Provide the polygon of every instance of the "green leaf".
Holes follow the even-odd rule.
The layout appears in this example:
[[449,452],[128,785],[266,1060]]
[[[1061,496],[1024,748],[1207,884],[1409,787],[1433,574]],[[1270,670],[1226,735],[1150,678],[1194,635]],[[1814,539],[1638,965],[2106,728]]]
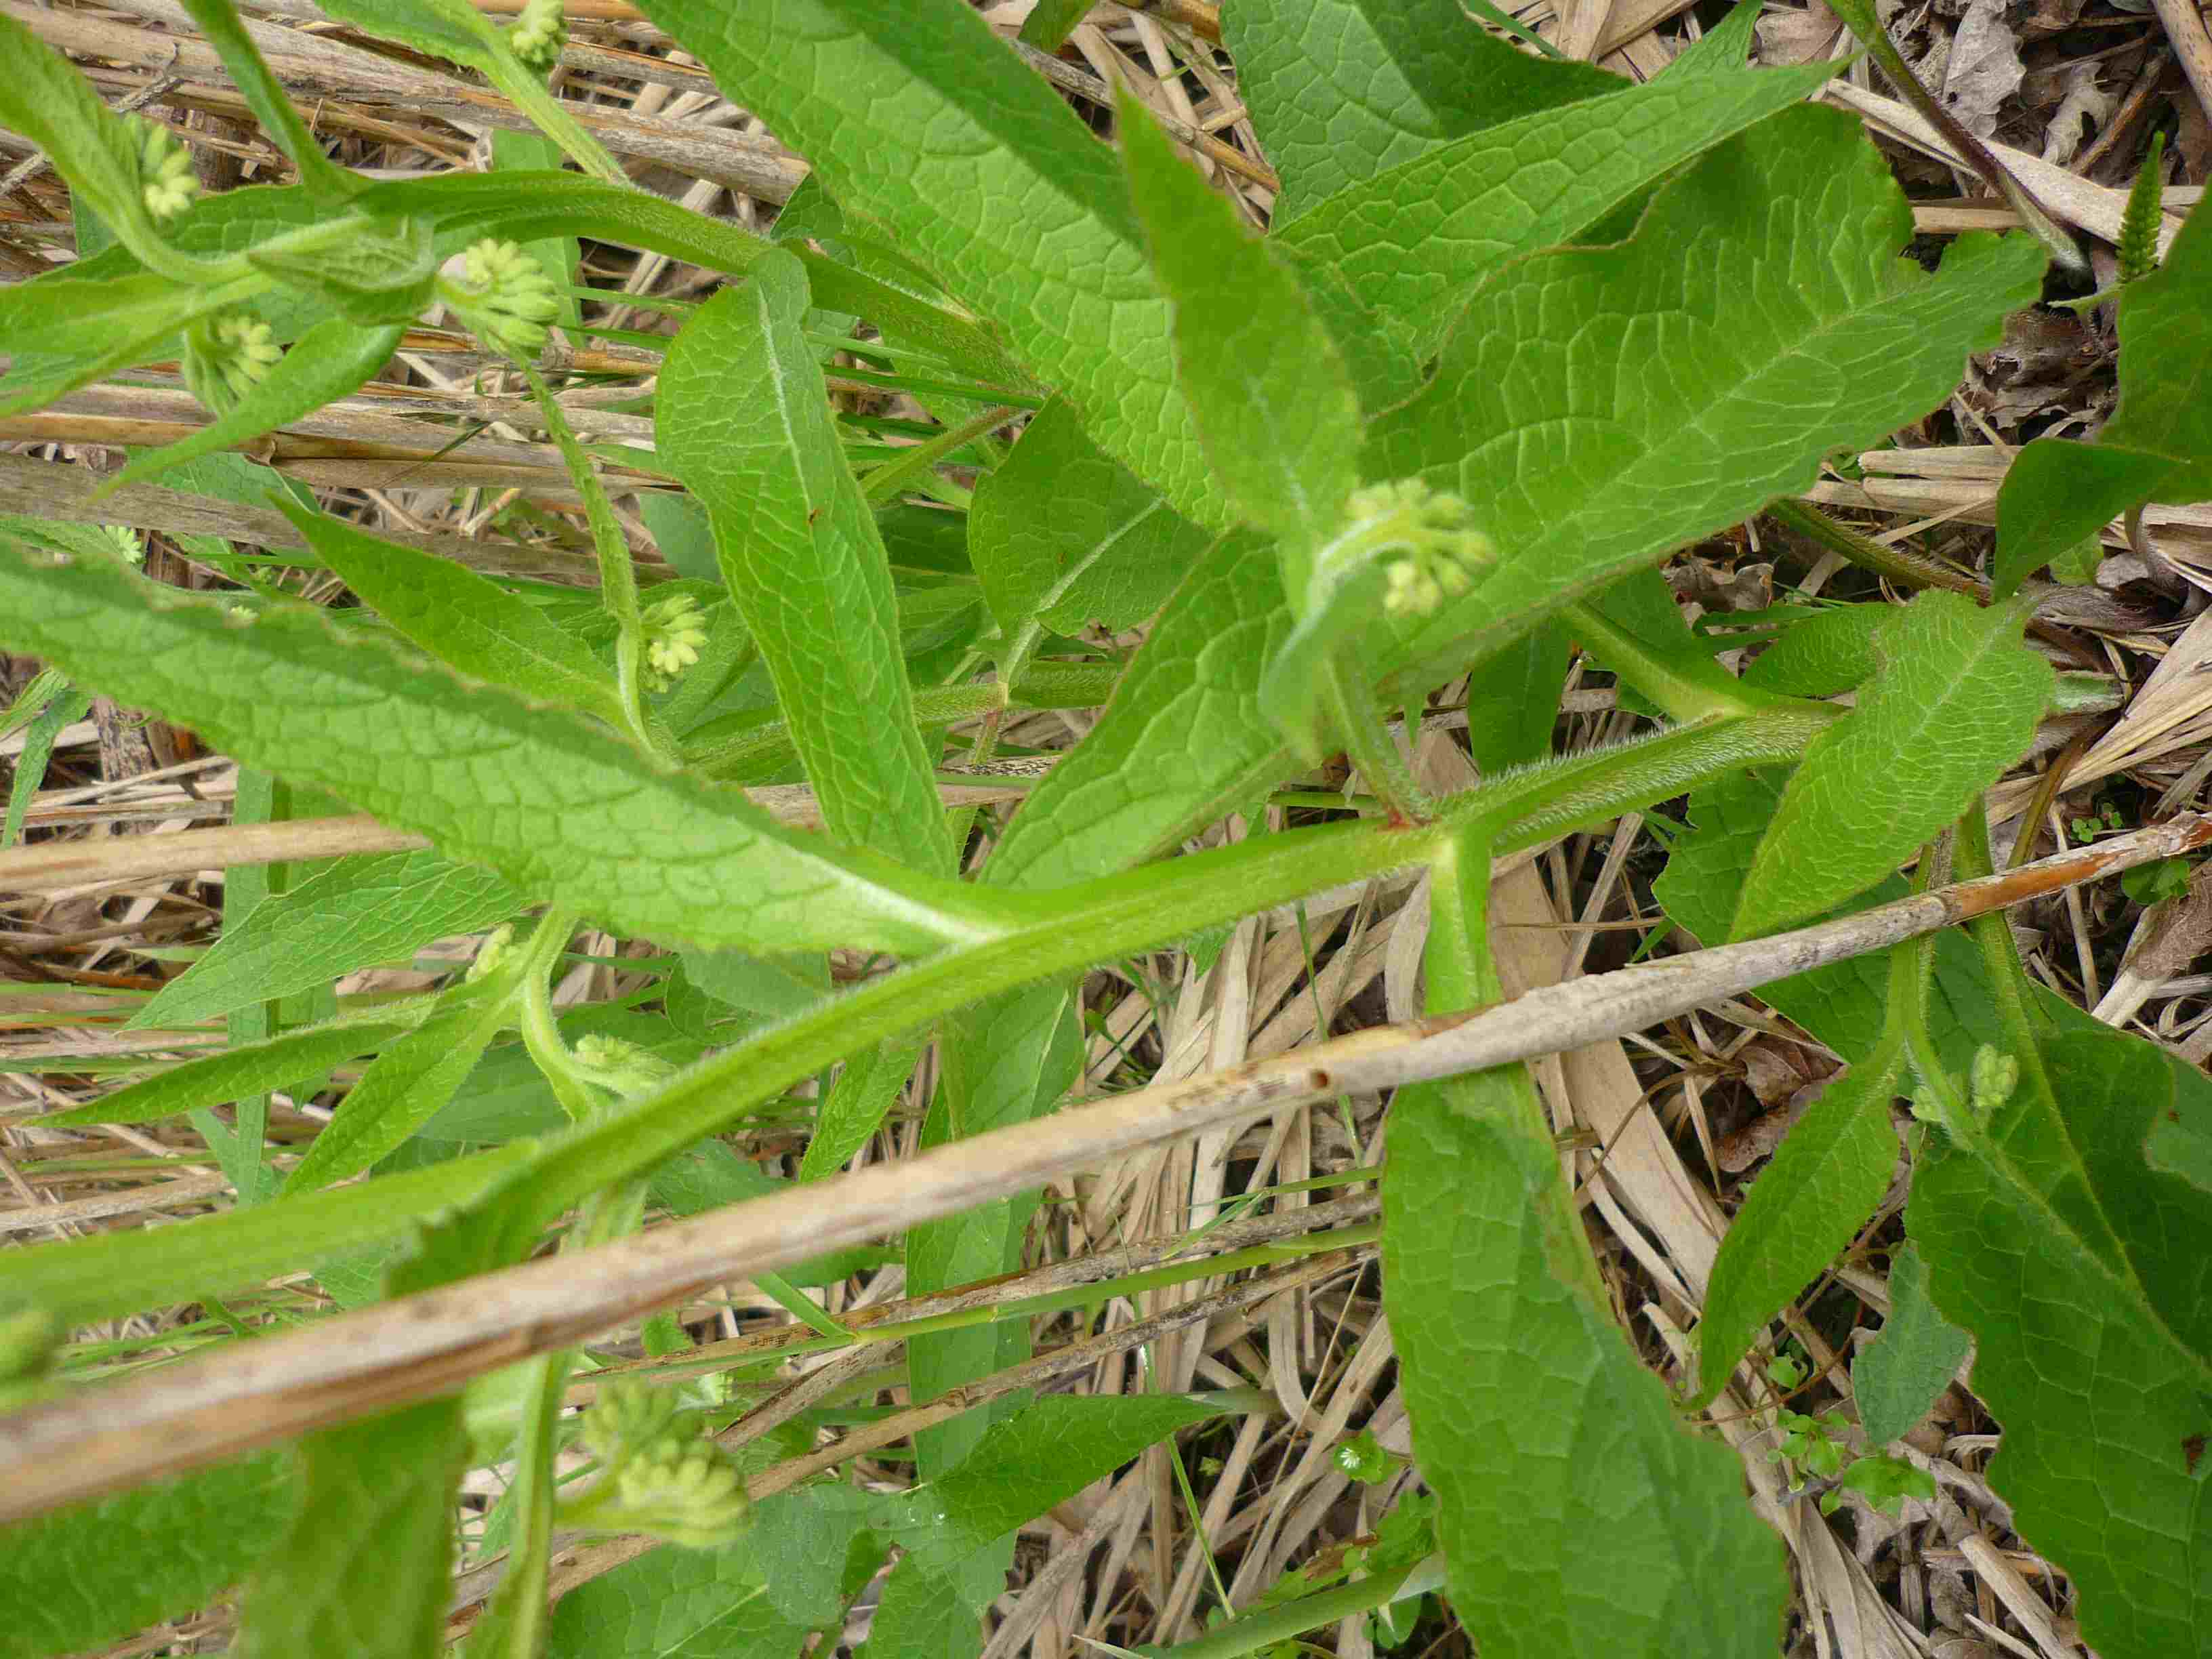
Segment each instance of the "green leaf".
[[[1831,76],[1830,65],[1813,65],[1753,73],[1663,78],[1646,87],[1619,89],[1486,128],[1337,194],[1279,228],[1273,239],[1302,269],[1328,272],[1334,292],[1350,296],[1351,315],[1401,344],[1409,363],[1424,362],[1443,345],[1470,297],[1516,257],[1567,242],[1674,171],[1797,102]],[[1362,386],[1371,410],[1415,389],[1415,382],[1382,380],[1367,367]],[[1754,202],[1763,204],[1770,186],[1741,185],[1759,191],[1701,231],[1724,238],[1730,217],[1741,223]],[[1583,304],[1571,300],[1559,316],[1589,317]],[[1712,301],[1684,295],[1695,314]],[[1759,304],[1755,290],[1734,296],[1739,304]]]
[[[958,0],[885,7],[872,0],[648,0],[645,13],[712,70],[719,84],[808,158],[839,205],[928,270],[962,302],[1001,323],[1017,356],[1041,382],[1066,397],[1100,447],[1156,486],[1187,516],[1218,529],[1225,517],[1161,343],[1168,336],[1166,302],[1156,291],[1116,161],[1054,91],[994,39],[983,19]],[[817,303],[843,304],[819,289]]]
[[2118,303],[2120,402],[2094,444],[2039,438],[2014,459],[1998,495],[1998,555],[1992,575],[1999,595],[2008,594],[2037,569],[2100,531],[2110,518],[2149,501],[2188,502],[2212,496],[2212,214],[2194,209],[2160,269],[2123,288]]
[[[726,1549],[708,1551],[663,1547],[579,1586],[555,1604],[550,1627],[546,1659],[789,1659],[799,1651],[808,1628],[779,1607],[747,1540]],[[765,1524],[765,1514],[753,1522],[757,1529]]]
[[60,272],[33,281],[13,283],[0,288],[0,337],[9,340],[11,353],[67,353],[100,347],[120,335],[137,340],[161,340],[207,307],[204,291],[142,269],[125,275],[87,277],[65,266]]
[[1468,732],[1470,750],[1483,775],[1492,775],[1507,768],[1549,757],[1563,695],[1574,653],[1569,631],[1554,625],[1540,628],[1510,643],[1478,666],[1470,676],[1468,694]]
[[102,486],[101,495],[152,477],[171,466],[246,442],[356,391],[387,362],[404,331],[399,326],[367,327],[343,319],[331,319],[313,327],[236,406],[186,438],[136,457]]
[[428,835],[448,857],[489,866],[523,890],[572,902],[620,933],[769,951],[841,945],[909,953],[995,929],[996,907],[958,883],[895,870],[862,853],[842,854],[776,823],[736,791],[665,772],[629,744],[574,715],[532,708],[490,688],[468,691],[378,641],[335,629],[318,611],[274,605],[245,626],[224,605],[146,583],[125,569],[82,562],[66,567],[0,548],[0,630],[11,643],[198,729],[225,752],[330,788],[391,824]]
[[1877,603],[1832,607],[1795,623],[1752,663],[1742,677],[1746,684],[1787,695],[1824,697],[1855,689],[1875,673],[1881,663],[1880,635],[1899,617],[1899,608]]
[[404,325],[432,302],[440,257],[428,221],[403,218],[368,222],[341,246],[307,252],[276,247],[251,250],[246,256],[252,266],[291,286],[318,295],[346,322],[373,326]]
[[2078,1590],[2083,1641],[2114,1659],[2142,1659],[2197,1650],[2212,1623],[2212,1465],[2200,1458],[2212,1416],[2212,1194],[2144,1162],[2145,1135],[2173,1098],[2170,1072],[2147,1045],[2110,1033],[2051,1038],[2023,1062],[2021,1085],[1988,1121],[1958,1138],[1932,1128],[1919,1138],[1907,1229],[1925,1255],[1935,1303],[1978,1342],[1974,1387],[2005,1431],[1990,1474],[2031,1547],[2053,1559]]
[[872,1138],[909,1080],[921,1054],[921,1047],[908,1042],[896,1042],[862,1050],[848,1059],[817,1111],[815,1127],[804,1155],[800,1174],[803,1180],[818,1180],[837,1172]]
[[310,1654],[346,1655],[350,1659],[431,1659],[441,1650],[453,1548],[453,1508],[467,1448],[459,1397],[450,1395],[307,1436],[300,1447],[301,1504],[283,1539],[272,1549],[246,1591],[236,1651],[240,1659],[294,1659]]
[[1183,1428],[1217,1417],[1241,1402],[1221,1395],[1149,1394],[1128,1396],[1045,1395],[989,1430],[955,1471],[890,1498],[884,1526],[922,1565],[945,1570],[980,1552]]
[[1984,610],[1960,594],[1924,592],[1884,630],[1877,644],[1884,666],[1850,714],[1813,739],[1745,880],[1734,927],[1736,938],[1772,932],[1826,911],[1874,884],[1956,818],[1973,799],[2027,749],[2054,684],[2053,671],[2020,641],[2026,613],[2018,604]]
[[1844,1249],[1882,1200],[1900,1152],[1889,1115],[1901,1067],[1901,1050],[1891,1050],[1850,1067],[1830,1084],[1785,1138],[1729,1224],[1713,1267],[1698,1334],[1700,1348],[1698,1404],[1709,1402],[1725,1385],[1761,1329]]
[[129,1124],[152,1121],[199,1108],[221,1104],[319,1075],[414,1030],[427,1011],[427,1004],[410,1008],[388,1007],[343,1018],[180,1063],[43,1121],[57,1127],[104,1123]]
[[88,694],[65,684],[30,721],[12,771],[4,822],[0,823],[0,847],[14,846],[21,840],[30,804],[45,781],[46,772],[61,732],[86,714],[91,701]]
[[1276,535],[1281,545],[1286,591],[1302,614],[1313,560],[1340,526],[1346,501],[1356,486],[1361,415],[1347,369],[1290,272],[1182,158],[1139,102],[1124,88],[1117,100],[1117,122],[1131,194],[1161,286],[1169,297],[1178,382],[1192,409],[1216,477],[1239,519]]
[[1285,181],[1276,208],[1278,222],[1288,223],[1314,204],[1487,127],[1623,89],[1620,78],[1588,64],[1538,59],[1483,32],[1455,0],[1239,0],[1222,11],[1223,38],[1239,70],[1238,89],[1254,119],[1264,152]]
[[503,687],[532,702],[580,709],[619,731],[628,728],[623,702],[608,670],[587,645],[547,618],[539,609],[491,580],[447,559],[385,542],[328,516],[301,513],[294,520],[323,562],[404,638],[464,675]]
[[1170,601],[1094,730],[1030,793],[986,866],[987,881],[1006,885],[1054,886],[1107,872],[1152,857],[1247,799],[1288,768],[1285,747],[1258,708],[1262,667],[1291,632],[1273,544],[1261,536],[1239,532],[1212,547]]
[[1466,499],[1499,552],[1489,575],[1423,630],[1406,654],[1425,669],[1448,674],[1570,599],[1813,480],[1821,456],[1837,445],[1870,443],[1948,395],[1966,352],[1994,341],[2003,313],[2033,300],[2044,260],[2028,240],[1960,239],[1936,278],[1895,255],[1911,236],[1911,215],[1883,161],[1850,116],[1810,108],[1789,111],[1724,143],[1661,190],[1631,240],[1614,247],[1540,253],[1503,270],[1469,303],[1427,389],[1374,424],[1364,470],[1370,478],[1420,477]]
[[290,1469],[281,1454],[264,1453],[10,1525],[0,1555],[0,1604],[9,1610],[0,1626],[0,1659],[29,1659],[95,1649],[160,1621],[202,1609],[246,1574],[286,1525],[293,1500]]
[[126,1024],[126,1030],[188,1026],[243,1006],[314,988],[362,968],[410,960],[416,951],[439,939],[477,932],[516,915],[526,901],[489,872],[452,863],[432,852],[415,852],[350,857],[254,907],[179,978],[170,981]]
[[950,871],[953,852],[902,663],[896,601],[881,537],[844,456],[815,354],[799,329],[810,301],[799,263],[780,249],[761,259],[744,281],[723,290],[688,322],[665,357],[656,408],[659,453],[710,511],[725,580],[772,672],[784,717],[833,836],[924,870]]
[[388,1043],[348,1094],[336,1116],[317,1136],[305,1158],[293,1171],[284,1190],[295,1194],[326,1187],[366,1170],[400,1145],[448,1103],[499,1030],[512,1021],[516,977],[495,967],[481,979],[467,981],[444,992],[420,1025]]
[[[1743,1502],[1741,1463],[1726,1448],[1683,1431],[1662,1382],[1645,1370],[1613,1322],[1542,1109],[1525,1067],[1518,1065],[1398,1091],[1389,1114],[1383,1243],[1386,1301],[1420,1469],[1439,1499],[1439,1537],[1449,1562],[1451,1602],[1486,1659],[1678,1654],[1689,1632],[1700,1655],[1771,1656],[1780,1629],[1784,1589],[1779,1543]],[[1497,994],[1482,936],[1490,849],[1471,845],[1436,868],[1427,964],[1430,1007],[1458,1007]]]
[[1967,1334],[1946,1321],[1929,1298],[1927,1267],[1917,1248],[1910,1242],[1892,1258],[1889,1282],[1891,1309],[1876,1339],[1856,1356],[1851,1365],[1852,1391],[1869,1442],[1876,1448],[1889,1444],[1920,1423],[1954,1376],[1971,1344]]
[[1198,564],[1211,538],[1174,511],[1160,495],[1093,446],[1068,404],[1056,398],[1030,421],[1007,459],[979,483],[968,519],[968,551],[1006,646],[1001,665],[1017,669],[1024,655],[1016,645],[1041,629],[1071,635],[1093,620],[1116,632],[1146,620],[1165,602],[1181,575]]

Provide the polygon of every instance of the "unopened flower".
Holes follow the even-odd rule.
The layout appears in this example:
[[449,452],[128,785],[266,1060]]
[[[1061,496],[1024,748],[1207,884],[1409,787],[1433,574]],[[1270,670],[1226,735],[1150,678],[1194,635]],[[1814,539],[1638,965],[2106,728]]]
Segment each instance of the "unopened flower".
[[166,125],[141,119],[139,174],[143,202],[156,222],[166,223],[186,211],[201,189],[189,151]]
[[696,600],[689,594],[678,594],[646,606],[640,616],[644,630],[647,688],[655,693],[666,691],[684,670],[697,661],[707,638],[706,621]]
[[230,312],[199,320],[186,329],[183,372],[189,389],[212,411],[221,416],[236,406],[283,359],[283,352],[275,341],[270,325],[245,312]]
[[510,951],[514,935],[513,924],[503,924],[486,938],[465,975],[467,981],[478,981],[496,969],[501,960]]
[[622,1039],[594,1034],[586,1036],[578,1042],[573,1053],[578,1066],[591,1073],[592,1081],[624,1099],[647,1091],[676,1073],[675,1064],[635,1043]]
[[1473,525],[1470,508],[1460,497],[1432,489],[1419,479],[1405,479],[1366,488],[1354,493],[1348,504],[1351,527],[1323,554],[1323,562],[1382,559],[1385,574],[1384,610],[1393,616],[1423,617],[1470,590],[1475,573],[1493,562],[1495,550],[1488,538]]
[[525,360],[534,360],[546,344],[549,324],[559,314],[559,301],[552,280],[539,264],[514,242],[487,239],[472,245],[461,258],[461,275],[453,298],[471,328],[501,349]]
[[113,544],[118,556],[134,567],[143,565],[145,556],[145,549],[142,534],[134,528],[118,526],[104,526],[100,528]]
[[562,0],[529,0],[507,33],[507,44],[525,65],[541,74],[548,73],[557,63],[567,38],[567,27]]
[[750,1506],[742,1474],[725,1450],[705,1435],[701,1418],[672,1389],[611,1379],[601,1384],[598,1397],[581,1419],[582,1438],[604,1465],[602,1475],[588,1490],[561,1505],[560,1523],[605,1531],[641,1532],[691,1548],[726,1546],[738,1534]]

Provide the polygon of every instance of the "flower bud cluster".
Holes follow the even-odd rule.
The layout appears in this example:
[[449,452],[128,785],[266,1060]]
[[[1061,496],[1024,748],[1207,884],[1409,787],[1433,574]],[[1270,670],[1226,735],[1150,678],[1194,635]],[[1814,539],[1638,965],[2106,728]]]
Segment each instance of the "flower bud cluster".
[[143,205],[157,223],[165,224],[182,215],[191,204],[201,190],[189,150],[166,125],[140,118],[139,179]]
[[1361,489],[1348,503],[1351,528],[1333,545],[1360,558],[1382,556],[1385,575],[1384,610],[1392,616],[1414,617],[1428,616],[1471,589],[1475,574],[1494,562],[1495,546],[1474,524],[1468,504],[1455,495],[1435,490],[1419,479],[1404,479]]
[[217,415],[228,413],[264,379],[283,356],[269,324],[242,312],[232,312],[202,319],[187,328],[183,367],[187,386],[203,404]]
[[707,638],[706,621],[696,599],[688,594],[677,594],[645,606],[640,617],[644,629],[647,689],[657,694],[666,691],[686,668],[697,661]]
[[562,0],[528,0],[507,34],[507,44],[524,64],[541,75],[549,73],[556,64],[568,37],[567,25]]
[[525,361],[533,361],[547,343],[548,326],[559,314],[559,300],[553,283],[542,266],[515,242],[487,239],[472,245],[463,256],[458,307],[472,329],[499,348]]
[[562,1523],[611,1531],[642,1532],[690,1548],[726,1546],[740,1533],[750,1505],[742,1474],[723,1449],[703,1434],[697,1413],[684,1407],[672,1390],[637,1382],[612,1380],[604,1383],[582,1422],[582,1439],[605,1465],[601,1477],[589,1490],[562,1507]]

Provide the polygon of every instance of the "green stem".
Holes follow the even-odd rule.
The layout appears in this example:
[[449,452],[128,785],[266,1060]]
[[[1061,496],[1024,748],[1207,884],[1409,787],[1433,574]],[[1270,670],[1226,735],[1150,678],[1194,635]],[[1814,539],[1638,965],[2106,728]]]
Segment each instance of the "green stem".
[[1781,697],[1744,684],[1722,670],[1708,655],[1666,657],[1589,605],[1577,604],[1567,606],[1561,619],[1602,664],[1622,676],[1673,719],[1686,723],[1709,719],[1746,715],[1759,708],[1796,706],[1799,700]]
[[1789,710],[1676,730],[1506,777],[1441,803],[1435,820],[1421,826],[1369,823],[1330,825],[1244,842],[1050,892],[1002,894],[1011,920],[1006,933],[969,946],[948,950],[842,995],[693,1067],[630,1109],[550,1145],[513,1192],[518,1200],[499,1249],[521,1250],[552,1218],[606,1183],[629,1176],[728,1125],[839,1057],[911,1031],[951,1012],[1006,989],[1121,957],[1321,889],[1434,860],[1463,833],[1486,835],[1501,854],[1650,805],[1747,765],[1794,760],[1829,720],[1825,711]]
[[551,975],[558,966],[561,953],[580,921],[575,911],[556,908],[549,911],[531,937],[519,1001],[517,1021],[526,1050],[573,1122],[582,1124],[599,1113],[600,1097],[588,1073],[579,1065],[559,1033],[550,1001]]
[[549,1606],[546,1590],[554,1531],[557,1425],[572,1356],[563,1350],[526,1362],[532,1373],[526,1399],[513,1495],[518,1517],[506,1574],[488,1607],[471,1630],[457,1659],[534,1659],[544,1651]]
[[1768,506],[1766,515],[1826,549],[1900,585],[1914,587],[1936,587],[1961,593],[1986,605],[1992,596],[1989,586],[1971,575],[1905,550],[1863,535],[1806,503],[1784,498]]

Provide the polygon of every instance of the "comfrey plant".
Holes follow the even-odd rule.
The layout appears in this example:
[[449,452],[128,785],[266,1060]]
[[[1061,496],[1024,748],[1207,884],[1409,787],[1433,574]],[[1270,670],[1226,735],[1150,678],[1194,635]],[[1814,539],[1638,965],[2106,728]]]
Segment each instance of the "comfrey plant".
[[[238,1202],[179,1225],[42,1244],[0,1257],[0,1653],[72,1651],[205,1604],[240,1582],[244,1655],[427,1655],[449,1635],[458,1483],[472,1468],[500,1471],[495,1589],[472,1577],[460,1601],[471,1655],[799,1652],[895,1551],[868,1650],[972,1651],[1016,1528],[1192,1423],[1266,1407],[1242,1392],[1121,1399],[1029,1392],[1025,1326],[947,1317],[902,1328],[916,1485],[896,1493],[822,1479],[866,1431],[819,1449],[795,1406],[748,1419],[758,1363],[695,1352],[665,1310],[734,1277],[790,1306],[820,1346],[866,1348],[807,1296],[836,1252],[887,1239],[924,1299],[1017,1267],[1037,1186],[1177,1133],[1397,1085],[1378,1238],[1391,1335],[1426,1495],[1386,1528],[1389,1548],[1227,1620],[1207,1654],[1257,1650],[1315,1626],[1441,1590],[1486,1655],[1772,1654],[1786,1589],[1780,1540],[1745,1498],[1743,1460],[1685,1413],[1778,1407],[1749,1355],[1882,1201],[1899,1094],[1918,1122],[1908,1226],[1922,1277],[1889,1355],[1878,1452],[1976,1345],[2007,1448],[1990,1473],[2027,1538],[2072,1575],[2085,1637],[2111,1659],[2193,1651],[2212,1626],[2212,1200],[2205,1083],[2021,975],[1996,906],[2029,889],[1991,876],[1982,794],[2028,747],[2056,685],[2022,639],[2027,602],[2008,596],[2112,512],[2196,486],[2212,464],[2202,374],[2212,232],[2200,216],[2121,297],[2125,399],[2102,443],[2053,447],[2053,469],[2087,469],[2104,493],[2048,525],[2009,483],[1994,603],[1945,592],[1796,621],[1752,674],[1729,672],[1674,607],[1656,567],[1673,550],[1803,493],[1830,453],[1878,441],[1949,393],[1969,353],[2035,301],[2046,248],[2028,235],[1959,237],[1936,269],[1904,257],[1912,218],[1881,156],[1847,116],[1805,101],[1832,67],[1746,68],[1753,8],[1741,8],[1646,86],[1493,37],[1450,4],[1242,0],[1223,9],[1241,94],[1281,178],[1273,227],[1255,234],[1133,97],[1104,143],[961,0],[641,0],[642,11],[812,167],[775,240],[635,188],[546,86],[564,37],[558,7],[534,0],[510,27],[462,0],[328,0],[333,18],[487,77],[580,169],[369,181],[330,161],[226,0],[186,0],[297,182],[198,195],[183,151],[107,109],[66,60],[0,16],[0,121],[40,148],[114,244],[0,294],[0,414],[17,415],[134,366],[175,361],[214,418],[193,436],[136,457],[84,510],[128,520],[155,478],[283,515],[256,520],[358,599],[361,610],[304,605],[220,542],[203,550],[252,599],[152,582],[74,522],[10,520],[0,530],[0,641],[190,726],[248,767],[262,814],[371,813],[392,836],[248,908],[234,871],[224,941],[137,1018],[161,1030],[230,1020],[231,1046],[127,1081],[50,1124],[148,1122],[190,1115]],[[1705,1287],[1689,1399],[1648,1370],[1614,1323],[1547,1118],[1519,1058],[1589,1041],[1604,1023],[1503,994],[1486,942],[1492,860],[1687,795],[1660,893],[1674,921],[1711,945],[1625,988],[1605,1030],[1755,986],[1850,1062],[1753,1190]],[[499,580],[322,512],[232,451],[333,401],[382,370],[409,325],[431,318],[471,331],[560,448],[590,532],[597,586],[586,602]],[[1078,974],[1327,889],[1393,872],[1425,872],[1428,1010],[1438,1018],[1181,1087],[1054,1115],[1082,1073]],[[649,456],[585,442],[556,392],[573,294],[537,249],[592,238],[720,271],[724,283],[683,319],[653,386]],[[939,768],[949,724],[1013,710],[1104,711],[1013,811],[981,832]],[[555,1009],[551,987],[585,925],[653,945],[657,1011]],[[1553,714],[1575,644],[1654,716],[1644,735],[1554,757]],[[939,419],[918,445],[878,446],[832,412],[830,351],[856,352]],[[435,940],[505,925],[436,992],[339,1010],[331,981]],[[198,1304],[184,1358],[117,1381],[70,1332],[149,1310]],[[1347,756],[1354,781],[1307,823],[1176,858],[1224,817]],[[1438,794],[1408,754],[1440,689],[1464,682],[1480,787]],[[282,1170],[265,1153],[269,1091],[361,1067],[304,1156]],[[463,1092],[509,1032],[559,1115],[498,1124]],[[642,588],[602,466],[637,460],[655,480],[646,515],[683,576]],[[925,1144],[910,1163],[837,1173],[874,1135],[934,1042]],[[335,1304],[238,1340],[223,1299],[285,1275],[315,1273]],[[717,1138],[774,1116],[807,1137],[803,1179],[771,1182]],[[607,1376],[593,1334],[644,1320],[642,1377]],[[1144,634],[1126,662],[1073,642],[1087,623]],[[562,1528],[615,1531],[552,1576]]]

